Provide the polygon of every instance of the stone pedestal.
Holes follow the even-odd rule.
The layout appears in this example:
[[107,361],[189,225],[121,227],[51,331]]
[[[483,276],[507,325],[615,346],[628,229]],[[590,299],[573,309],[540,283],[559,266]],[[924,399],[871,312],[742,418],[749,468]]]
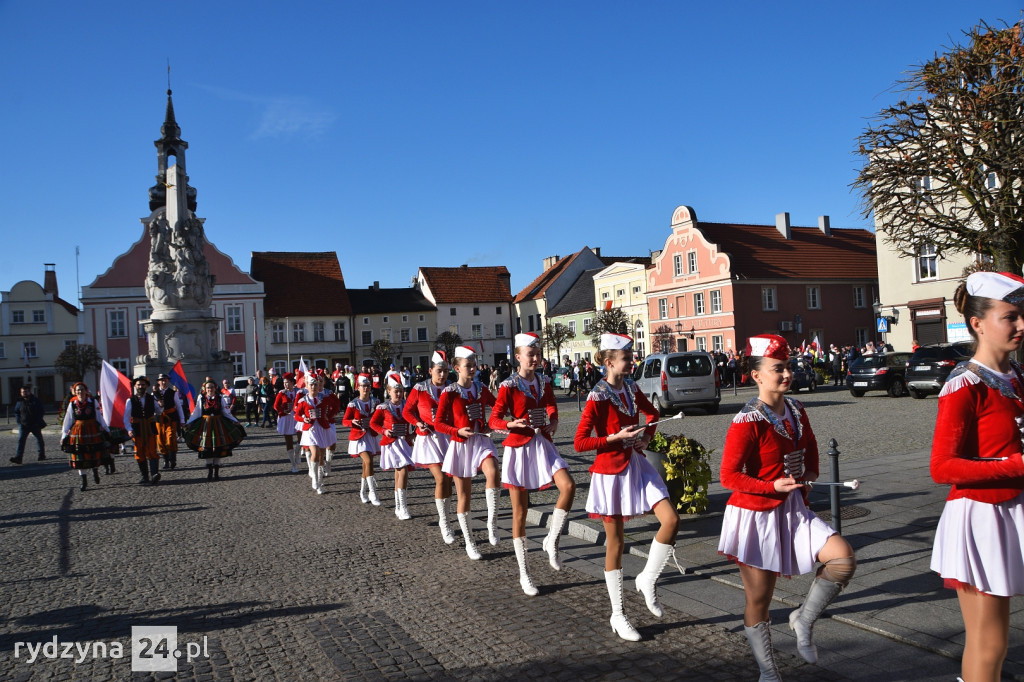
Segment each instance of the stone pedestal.
[[222,378],[233,379],[233,368],[228,352],[218,348],[217,339],[220,320],[209,316],[202,311],[176,311],[166,319],[159,318],[151,319],[142,325],[148,339],[149,353],[138,357],[135,367],[135,376],[146,374],[155,385],[156,375],[167,372],[180,360],[187,379],[198,391],[203,380],[208,376],[213,378],[219,385]]

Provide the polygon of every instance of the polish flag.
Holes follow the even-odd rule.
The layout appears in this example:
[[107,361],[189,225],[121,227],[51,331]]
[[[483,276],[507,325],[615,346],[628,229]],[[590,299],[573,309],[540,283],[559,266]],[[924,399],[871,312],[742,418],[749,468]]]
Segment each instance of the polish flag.
[[104,360],[102,366],[100,381],[100,389],[101,405],[106,421],[110,426],[123,427],[125,406],[132,393],[129,379]]
[[305,388],[305,374],[309,371],[304,359],[300,355],[300,360],[298,368],[295,373],[296,385],[297,388]]

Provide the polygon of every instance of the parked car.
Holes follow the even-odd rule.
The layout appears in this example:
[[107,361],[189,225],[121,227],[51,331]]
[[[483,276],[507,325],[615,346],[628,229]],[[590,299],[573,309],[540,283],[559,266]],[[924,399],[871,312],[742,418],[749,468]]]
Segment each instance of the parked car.
[[862,397],[867,391],[885,390],[891,397],[900,397],[907,394],[906,379],[906,363],[912,354],[905,352],[895,352],[862,356],[854,360],[847,372],[846,383],[853,397]]
[[817,381],[817,375],[814,371],[810,363],[799,359],[790,359],[790,367],[792,374],[792,378],[790,386],[791,391],[796,392],[805,389],[811,392],[816,391]]
[[927,395],[939,393],[949,374],[958,363],[971,357],[971,345],[964,343],[941,343],[921,346],[913,352],[906,364],[906,384],[911,397],[922,398]]
[[650,355],[635,370],[633,377],[641,391],[646,395],[661,415],[688,407],[703,407],[709,415],[717,413],[721,399],[719,379],[712,356],[704,350]]

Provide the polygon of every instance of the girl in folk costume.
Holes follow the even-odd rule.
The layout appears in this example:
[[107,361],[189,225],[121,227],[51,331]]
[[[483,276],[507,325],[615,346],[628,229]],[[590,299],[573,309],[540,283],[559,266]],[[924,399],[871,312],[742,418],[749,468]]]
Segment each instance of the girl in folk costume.
[[166,374],[159,374],[157,381],[157,388],[153,393],[159,412],[157,420],[157,435],[156,444],[158,455],[164,455],[164,469],[174,469],[176,465],[176,457],[178,449],[178,430],[185,422],[182,401],[179,393],[170,383],[170,377]]
[[629,641],[639,641],[641,637],[624,614],[622,608],[622,556],[624,545],[624,520],[653,511],[661,525],[653,540],[645,568],[636,578],[636,587],[644,596],[649,610],[657,617],[662,617],[663,611],[656,594],[656,582],[673,552],[679,520],[664,482],[642,452],[656,431],[653,426],[646,427],[639,425],[640,412],[645,413],[648,423],[658,420],[658,412],[631,379],[633,340],[627,336],[607,333],[601,335],[596,362],[606,368],[606,378],[598,381],[588,396],[574,440],[576,452],[596,450],[595,462],[590,468],[592,480],[586,508],[591,518],[602,518],[607,539],[604,575],[612,606],[611,627],[618,636]]
[[413,386],[405,405],[403,415],[406,421],[416,425],[417,438],[413,447],[412,457],[414,466],[428,468],[435,479],[435,504],[437,509],[442,537],[447,544],[452,544],[454,540],[448,521],[448,502],[451,496],[451,479],[442,473],[442,466],[448,445],[448,437],[435,430],[435,421],[440,395],[447,383],[448,368],[444,351],[434,351],[432,356],[428,379]]
[[61,435],[61,449],[69,455],[70,466],[78,472],[81,478],[81,491],[86,490],[88,481],[87,470],[92,469],[95,482],[99,483],[100,479],[98,469],[103,455],[109,446],[109,432],[108,427],[96,400],[90,397],[85,383],[78,382],[72,387],[76,397],[69,402],[64,417]]
[[147,377],[139,376],[133,382],[134,394],[126,401],[124,413],[124,427],[135,446],[135,459],[141,471],[140,484],[149,483],[157,484],[160,480],[159,465],[159,455],[156,449],[157,434],[156,417],[158,412],[156,402],[152,394],[148,391],[150,383]]
[[373,456],[378,455],[380,451],[377,436],[370,428],[370,420],[378,402],[371,394],[371,383],[369,377],[360,374],[357,384],[357,397],[348,404],[343,419],[343,425],[350,428],[348,452],[353,457],[359,457],[362,462],[362,471],[360,497],[362,503],[370,502],[373,506],[381,506],[376,490],[373,465]]
[[294,447],[294,437],[298,430],[298,425],[294,417],[294,410],[296,395],[294,376],[290,371],[283,374],[283,383],[284,389],[276,394],[274,401],[273,408],[277,415],[277,432],[284,437],[287,455],[292,467],[292,473],[297,473],[300,460],[299,456]]
[[219,391],[216,383],[209,376],[204,382],[202,388],[203,392],[183,430],[183,435],[187,446],[198,454],[199,458],[205,461],[208,469],[207,480],[220,480],[219,474],[222,458],[231,456],[233,448],[239,445],[246,436],[246,432],[234,416]]
[[440,395],[435,426],[450,439],[442,469],[445,474],[454,477],[458,498],[458,520],[464,536],[468,556],[474,561],[482,558],[472,537],[470,520],[472,479],[481,469],[486,477],[486,495],[488,514],[488,531],[490,545],[498,545],[498,538],[495,519],[500,489],[496,453],[497,449],[492,440],[482,432],[486,429],[485,410],[495,404],[495,399],[490,390],[474,380],[477,366],[475,350],[467,345],[455,348],[453,362],[458,378],[457,383],[447,386]]
[[395,470],[395,515],[401,520],[411,519],[406,502],[406,493],[409,470],[413,469],[412,446],[415,434],[411,433],[410,424],[403,418],[404,402],[404,388],[401,377],[395,373],[389,373],[386,378],[388,400],[376,406],[370,421],[370,427],[383,438],[380,442],[380,466],[382,470]]
[[296,421],[300,423],[302,433],[300,444],[308,449],[308,463],[312,489],[319,494],[323,493],[322,484],[326,459],[326,449],[336,442],[333,426],[333,421],[341,406],[333,395],[323,396],[321,378],[309,371],[306,375],[305,393],[296,397],[293,413]]
[[734,491],[727,503],[718,551],[739,565],[746,601],[744,616],[745,633],[757,661],[763,682],[780,679],[771,642],[769,608],[777,577],[804,574],[814,570],[815,561],[821,563],[804,603],[789,615],[790,628],[795,630],[799,654],[811,664],[817,661],[817,652],[811,635],[815,621],[852,578],[857,564],[850,544],[806,507],[806,492],[819,475],[817,443],[802,404],[785,396],[792,379],[788,344],[782,337],[768,334],[751,337],[746,346],[751,378],[758,387],[758,396],[747,403],[730,425],[723,450],[720,476],[723,486]]
[[513,511],[513,543],[519,567],[521,587],[529,597],[539,594],[528,571],[525,531],[526,513],[529,503],[529,491],[546,488],[553,483],[558,487],[559,495],[551,519],[549,531],[542,544],[549,557],[549,563],[554,570],[561,570],[558,548],[559,540],[575,495],[575,484],[568,472],[567,464],[559,455],[551,440],[558,427],[558,412],[549,378],[536,372],[541,363],[540,340],[536,334],[520,333],[515,336],[515,356],[519,363],[519,371],[501,383],[489,422],[492,429],[509,431],[504,444],[502,483],[509,490]]
[[1024,337],[1024,278],[1008,273],[977,272],[970,275],[953,294],[957,310],[963,314],[976,348],[972,358],[953,369],[940,393],[931,457],[931,474],[936,483],[952,485],[936,531],[931,566],[957,594],[966,632],[961,674],[967,682],[999,680],[1008,648],[1010,597],[1024,593],[1024,462],[1022,458],[1022,435],[1024,431],[1024,375],[1011,355],[1021,348]]
[[332,406],[332,415],[327,426],[326,440],[327,444],[324,450],[323,476],[327,477],[331,470],[331,464],[337,444],[337,429],[334,418],[341,410],[341,404],[335,393],[326,387],[327,376],[323,368],[317,368],[316,375],[318,382],[319,398],[321,402],[328,401]]

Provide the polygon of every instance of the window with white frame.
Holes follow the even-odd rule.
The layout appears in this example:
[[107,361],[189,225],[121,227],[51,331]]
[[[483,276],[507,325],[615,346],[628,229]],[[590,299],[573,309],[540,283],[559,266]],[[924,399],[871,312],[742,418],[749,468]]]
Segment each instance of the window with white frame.
[[428,332],[427,328],[423,327],[417,327],[417,341],[424,342],[428,340]]
[[505,325],[502,323],[495,323],[495,338],[504,338],[506,334],[505,333]]
[[702,351],[707,351],[707,341],[705,337],[696,337],[696,346],[697,350]]
[[392,332],[391,328],[382,328],[380,331],[380,339],[384,341],[391,342],[392,338],[391,334]]
[[225,307],[226,333],[243,333],[242,316],[242,306],[229,305]]
[[325,323],[321,321],[314,321],[312,324],[312,329],[313,341],[320,342],[325,341]]
[[625,289],[618,289],[615,296],[622,297],[625,295]]
[[272,335],[271,339],[272,343],[279,344],[286,342],[286,332],[284,323],[273,323],[271,326]]
[[76,348],[79,343],[75,340],[64,340],[64,349],[67,350]]
[[361,345],[365,346],[372,345],[372,331],[365,330],[361,332]]
[[305,342],[305,324],[301,322],[292,323],[292,342],[298,343]]
[[11,324],[23,324],[25,321],[25,314],[24,310],[11,310]]
[[400,331],[400,342],[411,342],[411,329],[407,328],[401,328]]
[[723,309],[722,306],[722,298],[720,290],[713,290],[710,292],[711,312],[714,313],[721,313]]
[[762,300],[762,311],[773,311],[777,310],[776,289],[774,286],[766,286],[761,288]]
[[930,176],[922,176],[914,179],[914,188],[917,193],[924,193],[930,191],[931,187],[931,180]]
[[637,294],[641,292],[641,286],[635,286],[633,287],[632,288],[632,292],[635,294]]
[[853,288],[854,308],[865,308],[866,306],[865,288],[862,286],[854,286]]
[[712,348],[713,352],[724,352],[724,335],[714,335],[711,337],[712,341]]
[[986,173],[985,183],[987,189],[997,189],[999,185],[997,176],[995,172],[990,171]]
[[40,309],[32,310],[32,323],[46,323],[45,314],[45,310]]
[[126,311],[122,310],[110,310],[107,315],[108,319],[108,338],[118,338],[127,336],[126,329]]
[[232,353],[230,356],[230,360],[233,366],[234,376],[245,376],[245,353]]
[[343,342],[347,341],[346,332],[346,323],[342,321],[342,322],[333,322],[334,336],[335,341]]
[[138,338],[146,338],[146,333],[142,323],[150,319],[152,312],[152,307],[144,307],[137,310],[138,328]]
[[459,325],[455,324],[450,324],[452,325],[449,325],[448,331],[453,334],[458,335],[459,333]]
[[471,328],[472,338],[479,339],[483,337],[483,330],[481,324],[473,324]]
[[569,331],[575,334],[576,330],[576,321],[574,320],[569,320],[568,323],[568,327]]
[[275,371],[278,376],[282,376],[287,371],[286,366],[286,362],[283,360],[275,360],[272,365]]
[[694,304],[694,315],[705,315],[705,301],[703,292],[698,292],[693,294]]
[[668,316],[668,303],[667,298],[659,298],[658,301],[659,319],[666,319]]
[[807,309],[821,309],[820,290],[819,286],[806,286],[807,300]]
[[674,276],[679,277],[683,275],[683,265],[682,254],[674,254],[673,259],[673,268]]
[[602,300],[608,300],[610,297],[610,292],[608,291],[602,291],[601,296]]
[[935,245],[930,243],[918,245],[916,262],[918,281],[934,279],[937,279],[937,254]]
[[128,359],[112,359],[108,361],[113,367],[121,373],[127,375],[128,373]]
[[862,346],[866,345],[869,337],[867,328],[857,328],[855,331],[856,338],[856,342],[857,346]]
[[589,332],[592,325],[592,318],[583,318],[583,330],[585,334]]
[[37,357],[37,351],[36,342],[32,341],[33,342],[23,342],[23,348],[22,357],[27,360],[28,359],[32,359]]
[[688,274],[697,274],[698,271],[697,266],[697,252],[694,250],[692,250],[687,252],[687,256]]

